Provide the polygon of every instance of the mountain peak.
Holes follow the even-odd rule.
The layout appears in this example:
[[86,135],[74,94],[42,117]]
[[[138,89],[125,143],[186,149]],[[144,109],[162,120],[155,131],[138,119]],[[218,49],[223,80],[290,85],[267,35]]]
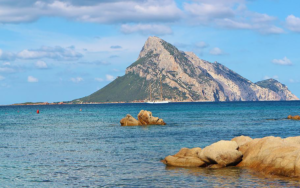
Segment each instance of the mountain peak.
[[163,47],[161,43],[162,39],[159,38],[155,36],[150,36],[146,41],[139,55],[138,59],[140,59],[140,58],[145,56],[150,52],[155,53],[159,53],[159,51],[161,51]]

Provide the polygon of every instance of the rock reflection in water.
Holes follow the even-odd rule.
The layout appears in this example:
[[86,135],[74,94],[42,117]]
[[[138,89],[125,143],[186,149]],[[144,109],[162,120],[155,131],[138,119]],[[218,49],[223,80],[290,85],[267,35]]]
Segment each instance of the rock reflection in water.
[[170,176],[193,176],[201,179],[199,186],[202,184],[206,186],[208,185],[211,187],[270,187],[300,187],[300,180],[293,178],[273,176],[269,175],[270,176],[265,176],[250,169],[243,168],[237,167],[230,167],[218,169],[200,168],[182,168],[178,167],[166,166],[166,170],[168,171]]

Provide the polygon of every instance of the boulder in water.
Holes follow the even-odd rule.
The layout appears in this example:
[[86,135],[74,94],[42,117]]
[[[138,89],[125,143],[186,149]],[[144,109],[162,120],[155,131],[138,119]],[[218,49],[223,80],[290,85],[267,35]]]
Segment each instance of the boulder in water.
[[129,114],[127,114],[126,117],[125,117],[122,119],[120,121],[121,126],[135,126],[139,125],[139,124],[138,120],[137,120]]
[[162,162],[168,165],[183,167],[197,167],[218,168],[222,168],[228,166],[235,165],[238,167],[246,167],[268,175],[277,175],[300,178],[300,136],[294,137],[283,138],[271,136],[262,138],[257,138],[253,139],[246,136],[232,138],[232,141],[220,141],[213,144],[202,149],[194,149],[183,148],[176,154],[172,156],[167,156]]
[[141,110],[138,115],[138,119],[142,126],[143,125],[166,125],[166,123],[161,119],[157,117],[153,117],[152,114],[152,112],[144,110]]
[[241,147],[242,151],[244,155],[242,162],[238,166],[244,167],[248,167],[258,171],[266,174],[279,175],[293,177],[300,177],[300,137],[291,137],[284,139],[277,137],[269,136],[271,137],[267,137],[259,139],[254,139]]
[[201,151],[201,148],[191,148],[193,149],[186,148],[182,148],[178,153],[172,156],[171,155],[167,156],[164,160],[162,160],[163,163],[170,166],[185,167],[199,167],[207,164],[203,161],[198,157],[198,155]]
[[146,125],[166,125],[166,123],[161,119],[157,117],[153,117],[152,114],[152,112],[144,110],[141,110],[138,115],[138,120],[137,120],[129,114],[126,115],[126,117],[122,118],[120,121],[121,126],[129,126]]
[[300,116],[299,115],[295,115],[295,116],[290,115],[289,114],[288,119],[296,120],[300,120]]

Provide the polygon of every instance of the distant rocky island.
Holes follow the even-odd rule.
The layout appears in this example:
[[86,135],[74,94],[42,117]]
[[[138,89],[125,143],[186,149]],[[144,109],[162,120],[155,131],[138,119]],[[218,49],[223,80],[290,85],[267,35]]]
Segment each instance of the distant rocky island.
[[16,103],[11,105],[17,105],[15,106],[22,105],[20,106],[27,105],[57,105],[70,104],[74,104],[71,102],[55,102],[51,103],[45,102],[27,102],[23,103]]
[[[290,92],[286,86],[273,79],[269,79],[254,83],[245,78],[221,64],[216,62],[212,63],[201,59],[192,52],[184,52],[179,50],[171,44],[157,37],[149,37],[143,47],[137,60],[127,68],[124,76],[119,77],[103,88],[90,95],[73,101],[77,103],[117,102],[141,102],[149,100],[151,92],[153,100],[160,99],[160,88],[162,84],[163,91],[163,100],[167,100],[175,102],[204,101],[264,101],[299,100],[295,95]],[[160,76],[163,83],[160,85]]]

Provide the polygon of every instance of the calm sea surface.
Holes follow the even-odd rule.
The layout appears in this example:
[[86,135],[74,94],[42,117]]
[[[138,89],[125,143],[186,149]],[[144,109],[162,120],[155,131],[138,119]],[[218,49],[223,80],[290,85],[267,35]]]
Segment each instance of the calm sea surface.
[[[204,147],[220,140],[229,140],[236,136],[245,135],[255,138],[265,137],[270,135],[283,137],[300,136],[300,121],[295,121],[284,119],[290,114],[295,115],[300,114],[300,101],[294,102],[243,102],[221,103],[177,103],[150,105],[152,104],[118,104],[84,105],[38,106],[0,106],[0,187],[248,187],[300,187],[300,180],[291,178],[265,177],[248,169],[236,168],[212,169],[167,167],[159,161],[168,155],[177,153],[181,147]],[[121,127],[119,121],[127,114],[131,114],[135,118],[141,109],[152,111],[153,115],[164,119],[167,124],[166,126],[153,126]],[[36,109],[40,109],[40,114],[36,114]]]

